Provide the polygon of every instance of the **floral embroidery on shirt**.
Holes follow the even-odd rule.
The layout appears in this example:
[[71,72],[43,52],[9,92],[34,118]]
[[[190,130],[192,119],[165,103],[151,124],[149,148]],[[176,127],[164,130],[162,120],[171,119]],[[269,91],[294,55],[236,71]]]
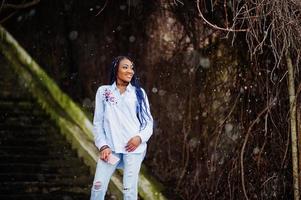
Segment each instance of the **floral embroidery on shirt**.
[[103,95],[105,99],[105,101],[111,103],[109,104],[113,105],[117,104],[117,100],[116,99],[113,95],[112,91],[108,89],[105,89]]

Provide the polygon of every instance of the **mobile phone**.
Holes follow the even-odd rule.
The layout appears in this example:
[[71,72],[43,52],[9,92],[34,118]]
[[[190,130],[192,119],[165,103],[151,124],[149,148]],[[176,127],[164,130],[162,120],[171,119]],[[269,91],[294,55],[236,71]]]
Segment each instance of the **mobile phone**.
[[113,154],[110,154],[107,162],[112,165],[114,165],[121,159]]

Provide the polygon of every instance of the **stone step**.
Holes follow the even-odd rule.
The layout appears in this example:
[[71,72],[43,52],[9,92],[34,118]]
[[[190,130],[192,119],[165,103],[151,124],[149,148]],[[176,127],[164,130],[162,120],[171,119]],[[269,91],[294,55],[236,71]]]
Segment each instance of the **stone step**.
[[87,186],[89,185],[74,183],[76,182],[59,183],[61,182],[28,182],[24,184],[24,182],[13,182],[15,183],[1,184],[0,183],[1,190],[1,194],[11,194],[11,191],[13,187],[15,191],[14,194],[26,194],[31,193],[50,194],[56,192],[62,192],[60,193],[71,192],[77,194],[84,194],[89,195],[90,193],[90,187]]
[[[13,154],[15,155],[13,156],[21,156],[24,154],[28,155],[29,156],[39,156],[48,157],[52,159],[57,158],[64,158],[73,156],[74,158],[76,155],[76,153],[72,151],[64,151],[64,149],[60,147],[60,149],[56,149],[50,150],[46,148],[41,149],[41,148],[36,147],[32,148],[27,148],[23,149],[18,147],[14,148],[8,148],[0,146],[0,156],[7,156]],[[37,149],[36,151],[33,149]]]
[[37,172],[42,173],[57,173],[69,175],[74,174],[89,174],[89,169],[85,166],[79,165],[75,166],[67,165],[60,166],[56,165],[42,164],[33,164],[15,163],[7,163],[3,164],[0,164],[0,172],[3,173],[10,173],[15,172],[20,173],[18,172],[29,173],[33,173]]
[[20,131],[20,130],[29,132],[33,130],[41,130],[45,129],[47,130],[50,126],[51,128],[51,125],[46,123],[47,122],[44,122],[39,125],[25,124],[27,125],[21,124],[20,125],[18,124],[8,125],[4,124],[0,124],[0,130],[3,131]]
[[[65,168],[72,168],[75,166],[79,168],[80,166],[82,167],[86,167],[79,158],[75,158],[77,159],[69,159],[67,163],[66,160],[61,159],[59,160],[49,160],[41,162],[33,162],[30,160],[29,160],[22,162],[18,162],[20,161],[6,163],[1,161],[1,163],[0,165],[7,166],[16,166],[20,165],[27,166],[34,166],[47,167],[52,168],[50,167]],[[88,167],[87,170],[89,169]]]
[[[76,156],[76,153],[70,150],[70,146],[64,144],[64,146],[57,146],[53,144],[47,144],[49,145],[44,148],[42,148],[38,146],[7,146],[1,145],[0,148],[0,155],[3,155],[4,153],[18,155],[18,154],[37,155],[42,155],[46,156],[51,154],[64,155],[72,156]],[[49,146],[53,146],[52,147],[50,150]]]
[[44,137],[14,137],[11,135],[6,135],[1,138],[1,141],[4,143],[8,142],[13,142],[13,146],[16,146],[28,143],[38,144],[42,144],[44,145],[48,143],[49,142],[47,136],[49,136],[45,134]]
[[[82,187],[70,186],[60,185],[56,185],[52,187],[43,187],[39,186],[35,187],[30,187],[26,188],[22,187],[21,188],[15,187],[16,192],[14,192],[14,195],[28,195],[28,193],[32,194],[33,193],[42,194],[46,194],[50,196],[52,196],[54,192],[63,194],[66,193],[74,193],[72,196],[75,194],[78,194],[85,195],[88,197],[90,195],[90,191],[87,189],[83,189]],[[2,191],[4,191],[0,194],[5,195],[5,194],[10,195],[11,193],[11,188],[9,187],[7,188],[3,188]]]
[[17,163],[30,163],[35,164],[53,162],[73,162],[79,159],[75,157],[67,157],[55,155],[56,156],[50,156],[32,155],[0,155],[1,164],[2,163],[8,163],[12,162]]
[[20,81],[19,82],[18,77],[15,77],[3,76],[1,72],[0,77],[1,79],[0,84],[0,88],[6,88],[12,90],[18,89],[22,89],[24,88],[16,87],[16,85],[21,83],[22,85],[22,81]]
[[[0,155],[4,155],[5,153],[10,154],[16,154],[14,155],[21,154],[28,154],[43,155],[47,155],[49,154],[49,150],[48,148],[44,148],[42,149],[38,147],[26,146],[7,146],[1,145],[0,148]],[[57,152],[63,153],[63,151],[59,151]]]
[[50,193],[42,194],[38,193],[26,194],[13,194],[1,195],[0,193],[0,199],[7,200],[48,200],[86,200],[90,197],[85,194],[81,194],[71,193],[63,192],[65,193]]
[[2,125],[6,124],[7,125],[12,125],[18,123],[22,125],[30,124],[35,125],[37,125],[45,121],[45,119],[44,117],[32,116],[21,116],[23,115],[16,116],[18,115],[14,113],[15,116],[13,116],[5,114],[1,115],[0,113],[0,124]]
[[[1,138],[0,145],[7,146],[27,146],[40,147],[42,150],[44,146],[46,148],[54,145],[56,146],[65,145],[66,143],[65,141],[57,140],[55,142],[55,144],[49,143],[49,138],[45,136],[46,137],[35,137],[31,138],[27,137],[26,138],[22,137],[13,137],[10,135],[6,135]],[[52,138],[50,139],[55,139],[55,138],[50,137]]]
[[23,100],[15,101],[2,100],[0,98],[0,109],[1,111],[10,110],[17,108],[21,110],[26,110],[39,109],[41,108],[38,108],[34,101]]
[[11,84],[13,83],[8,82],[4,82],[0,81],[0,87],[1,91],[0,94],[4,93],[13,95],[17,95],[24,94],[24,90],[18,87],[16,87],[16,85]]
[[45,146],[49,148],[53,147],[53,151],[55,148],[56,147],[64,147],[62,146],[67,145],[69,144],[64,141],[59,141],[61,140],[56,141],[56,143],[50,143],[48,142],[49,138],[42,138],[44,137],[38,138],[29,138],[31,139],[25,138],[21,138],[20,136],[20,138],[5,140],[5,138],[1,139],[0,143],[0,147],[1,145],[6,146],[30,146],[43,148]]
[[[61,151],[66,148],[70,148],[70,144],[65,142],[65,137],[61,135],[58,135],[58,133],[52,133],[53,135],[43,134],[48,130],[42,130],[38,132],[27,132],[23,134],[19,133],[18,132],[14,134],[10,133],[5,134],[5,132],[1,132],[0,137],[1,137],[0,144],[1,144],[0,149],[4,151],[7,150],[9,151],[9,147],[13,148],[12,149],[12,152],[15,152],[15,148],[17,151],[19,148],[23,148],[23,150],[29,150],[25,152],[34,152],[36,148],[38,152],[41,149],[44,153],[44,149],[51,149],[52,152],[54,150]],[[56,141],[54,142],[49,142],[51,141]]]
[[19,109],[17,106],[16,108],[4,110],[0,110],[0,114],[1,118],[14,117],[24,116],[25,117],[34,117],[45,118],[49,118],[49,115],[48,115],[43,111],[39,109],[25,110]]
[[8,128],[4,129],[0,129],[0,138],[5,137],[7,135],[11,136],[12,137],[44,137],[47,133],[50,130],[46,129],[35,129],[31,130],[31,129],[23,131],[25,130],[22,129],[10,130],[9,126]]
[[[92,184],[92,182],[91,181],[88,185],[86,182],[87,177],[83,178],[78,178],[73,181],[63,179],[50,182],[44,181],[18,181],[10,182],[12,181],[6,182],[1,182],[0,184],[0,188],[2,188],[10,186],[14,187],[19,187],[20,189],[21,185],[24,185],[26,187],[34,187],[38,186],[45,187],[52,187],[56,185],[64,186],[62,185],[64,185],[68,187],[73,185],[76,186],[80,186],[84,188],[89,188]],[[88,178],[90,180],[88,181],[94,180]]]
[[17,181],[19,182],[38,181],[45,182],[58,181],[62,180],[70,182],[75,182],[79,181],[86,182],[86,183],[91,181],[91,179],[89,175],[85,174],[80,174],[76,176],[74,175],[67,175],[56,173],[22,173],[24,172],[18,173],[15,172],[11,173],[3,173],[1,171],[0,175],[0,178],[1,182],[13,182]]
[[33,100],[33,97],[29,94],[20,93],[16,93],[12,94],[12,92],[3,90],[0,90],[0,100],[15,101],[13,102],[28,100]]
[[42,118],[49,119],[49,117],[41,108],[34,104],[36,102],[25,101],[17,102],[13,102],[1,101],[0,99],[0,123],[9,122],[11,121],[13,123],[18,120],[22,122],[30,123],[31,121],[34,123],[39,122],[44,119]]
[[5,95],[2,94],[0,90],[0,101],[16,102],[25,101],[35,101],[35,100],[30,94],[20,95],[15,96],[10,93],[5,93]]

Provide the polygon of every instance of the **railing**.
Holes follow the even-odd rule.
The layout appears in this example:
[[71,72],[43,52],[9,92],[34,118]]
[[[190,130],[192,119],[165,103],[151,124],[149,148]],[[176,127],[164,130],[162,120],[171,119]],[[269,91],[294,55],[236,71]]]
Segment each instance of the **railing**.
[[[1,25],[0,28],[0,52],[4,55],[20,78],[24,80],[28,89],[50,116],[54,119],[61,131],[72,145],[73,148],[77,150],[79,156],[82,157],[86,165],[90,166],[91,170],[91,173],[94,173],[96,164],[98,157],[98,151],[94,145],[91,121],[87,118],[83,111],[73,102],[71,98],[62,91],[57,85],[31,57],[18,43]],[[146,167],[142,166],[139,179],[139,194],[143,199],[150,200],[164,200],[166,199],[162,193],[163,188],[161,184],[152,177],[148,175]],[[122,185],[120,173],[116,173],[112,176],[109,188],[109,190],[116,195],[118,199],[122,199]]]

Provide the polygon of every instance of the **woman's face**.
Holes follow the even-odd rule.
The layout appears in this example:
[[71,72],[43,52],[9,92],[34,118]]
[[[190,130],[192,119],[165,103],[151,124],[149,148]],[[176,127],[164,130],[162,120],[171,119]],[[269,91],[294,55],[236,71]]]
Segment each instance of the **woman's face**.
[[117,82],[124,82],[129,83],[131,80],[134,74],[134,71],[133,64],[129,59],[123,58],[119,63],[117,74]]

